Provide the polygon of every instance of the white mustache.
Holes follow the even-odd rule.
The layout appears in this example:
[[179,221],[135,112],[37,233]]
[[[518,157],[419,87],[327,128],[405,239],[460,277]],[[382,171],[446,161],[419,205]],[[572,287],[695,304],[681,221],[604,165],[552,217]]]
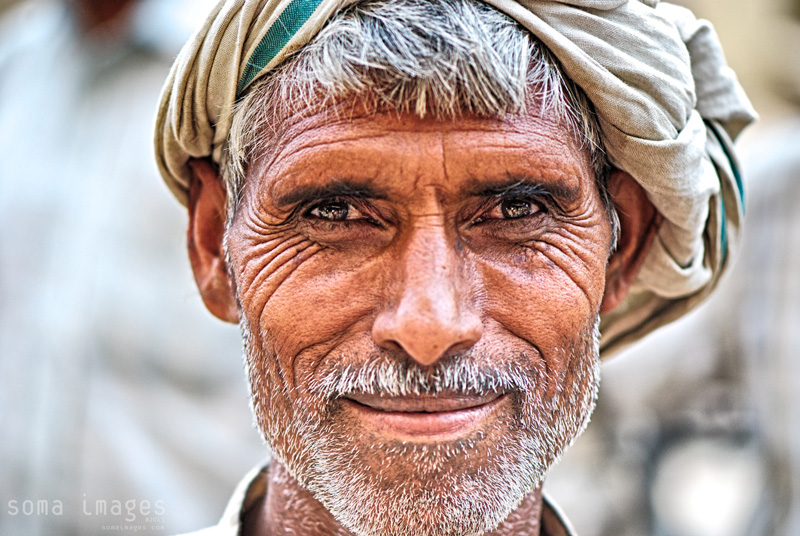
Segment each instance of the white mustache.
[[346,366],[330,374],[312,386],[312,390],[329,399],[345,397],[356,393],[360,393],[392,397],[396,396],[449,394],[460,395],[477,395],[489,393],[518,392],[530,391],[535,386],[539,371],[527,370],[512,363],[505,363],[499,368],[488,369],[467,358],[452,359],[438,363],[432,367],[423,367],[412,362],[382,357],[358,366]]

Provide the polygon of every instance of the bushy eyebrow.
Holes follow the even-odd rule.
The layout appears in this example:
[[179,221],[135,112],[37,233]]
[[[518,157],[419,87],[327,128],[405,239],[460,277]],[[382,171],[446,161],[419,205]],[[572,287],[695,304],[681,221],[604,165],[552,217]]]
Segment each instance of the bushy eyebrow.
[[499,196],[506,197],[523,196],[548,195],[558,202],[562,202],[568,205],[575,203],[581,198],[581,187],[567,185],[561,182],[516,177],[512,177],[486,185],[486,181],[475,181],[473,187],[469,189],[469,193],[474,196],[486,197]]
[[305,185],[294,187],[288,191],[276,197],[275,202],[277,206],[288,206],[320,199],[327,199],[337,197],[345,197],[369,199],[387,199],[387,194],[383,191],[370,185],[348,179],[338,179],[323,185]]
[[[581,196],[581,187],[565,185],[561,182],[515,177],[514,176],[487,184],[486,180],[475,180],[472,185],[465,190],[468,195],[482,197],[502,196],[503,197],[548,195],[556,202],[569,205],[578,201]],[[275,204],[280,207],[286,207],[311,202],[316,200],[343,197],[386,200],[389,196],[386,191],[371,184],[366,184],[362,181],[344,178],[335,180],[325,184],[313,184],[296,186],[277,196],[274,200]]]

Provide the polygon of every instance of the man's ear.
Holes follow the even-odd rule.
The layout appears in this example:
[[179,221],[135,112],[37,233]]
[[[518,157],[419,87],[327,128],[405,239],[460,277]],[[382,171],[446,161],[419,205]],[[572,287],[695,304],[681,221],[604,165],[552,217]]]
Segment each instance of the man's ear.
[[643,188],[626,172],[614,169],[609,178],[607,187],[610,199],[619,216],[620,231],[616,250],[612,253],[607,266],[605,291],[600,311],[604,313],[614,310],[625,298],[639,271],[652,242],[656,235],[662,217],[649,200]]
[[224,321],[235,323],[239,322],[239,317],[232,285],[228,275],[223,246],[226,212],[226,195],[221,178],[215,165],[207,160],[191,159],[188,164],[191,174],[188,209],[189,213],[189,223],[187,237],[188,252],[195,280],[205,305],[212,314]]

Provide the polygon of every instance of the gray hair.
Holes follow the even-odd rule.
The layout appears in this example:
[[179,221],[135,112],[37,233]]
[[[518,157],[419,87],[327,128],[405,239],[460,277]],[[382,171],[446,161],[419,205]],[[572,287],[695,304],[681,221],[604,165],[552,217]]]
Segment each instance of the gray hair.
[[284,127],[285,119],[304,110],[311,112],[354,97],[369,111],[389,110],[446,120],[466,115],[498,117],[523,112],[531,102],[571,130],[582,147],[590,152],[594,173],[608,211],[616,238],[619,223],[604,186],[610,169],[594,108],[582,90],[565,76],[557,59],[531,34],[510,17],[477,0],[368,0],[349,6],[335,15],[314,39],[271,74],[255,84],[237,104],[221,170],[228,197],[228,218],[230,224],[240,200],[249,162],[268,154]]

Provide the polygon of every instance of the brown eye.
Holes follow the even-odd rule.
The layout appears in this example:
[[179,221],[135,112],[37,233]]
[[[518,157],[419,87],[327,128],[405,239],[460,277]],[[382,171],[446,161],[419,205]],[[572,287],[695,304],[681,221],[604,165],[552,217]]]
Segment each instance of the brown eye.
[[511,220],[520,219],[535,215],[541,210],[540,206],[535,202],[524,198],[511,198],[501,200],[481,216],[478,221],[497,220]]
[[342,221],[363,218],[363,214],[351,204],[345,201],[339,200],[333,200],[329,201],[325,201],[314,206],[308,213],[311,216],[328,221]]
[[503,218],[508,219],[514,219],[521,218],[532,215],[536,211],[536,207],[530,202],[516,199],[502,201],[499,205]]

